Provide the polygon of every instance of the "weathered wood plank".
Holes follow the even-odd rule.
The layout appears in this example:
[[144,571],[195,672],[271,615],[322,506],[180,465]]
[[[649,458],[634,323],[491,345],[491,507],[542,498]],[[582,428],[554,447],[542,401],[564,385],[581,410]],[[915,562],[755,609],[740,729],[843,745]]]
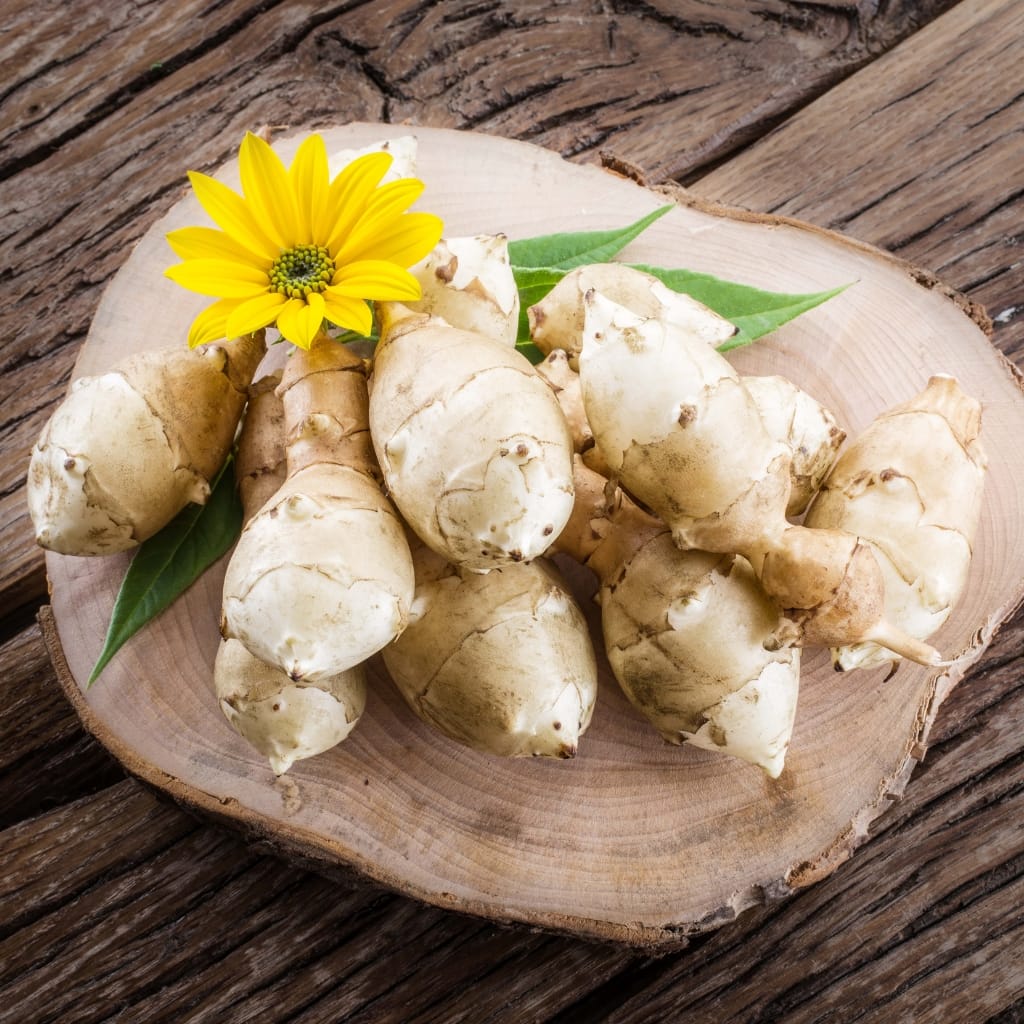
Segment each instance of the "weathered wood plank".
[[0,234],[0,329],[5,339],[0,365],[0,512],[0,594],[7,609],[37,602],[45,596],[42,558],[33,546],[22,490],[27,453],[63,391],[103,287],[136,239],[176,197],[188,166],[205,168],[230,154],[244,130],[266,123],[316,126],[350,120],[387,120],[476,129],[522,138],[589,160],[605,145],[645,167],[653,178],[684,175],[734,150],[950,5],[951,0],[901,1],[884,6],[769,1],[754,12],[741,0],[714,5],[618,1],[581,15],[575,4],[450,3],[393,0],[344,4],[328,11],[308,3],[128,5],[17,3],[9,6],[9,31],[0,45],[6,68],[18,68],[0,99],[0,180],[5,179],[3,230]]
[[1024,28],[1024,7],[1012,0],[968,0],[789,119],[774,132],[691,186],[704,197],[792,216],[837,229],[879,245],[931,271],[987,307],[996,324],[995,342],[1004,353],[1020,362],[1024,351],[1024,264],[1020,259],[1020,226],[1024,211],[1024,163],[1021,159],[1024,98],[1019,74],[1013,73]]
[[0,784],[0,828],[100,789],[123,778],[123,769],[93,740],[84,734],[77,716],[61,692],[37,626],[31,626],[0,646],[0,664],[5,668],[0,680]]

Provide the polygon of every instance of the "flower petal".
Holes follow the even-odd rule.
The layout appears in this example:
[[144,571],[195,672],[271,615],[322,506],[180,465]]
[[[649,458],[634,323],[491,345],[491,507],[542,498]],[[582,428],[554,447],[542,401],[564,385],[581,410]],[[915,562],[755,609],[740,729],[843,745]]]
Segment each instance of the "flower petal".
[[324,317],[325,303],[320,294],[315,292],[310,294],[307,301],[296,299],[289,300],[278,315],[277,327],[286,340],[299,347],[308,350],[313,340],[321,329]]
[[264,232],[244,199],[218,180],[197,172],[189,172],[189,178],[198,199],[211,218],[229,235],[246,248],[266,259],[273,260],[280,254],[280,248]]
[[334,299],[344,297],[389,301],[415,301],[422,297],[421,285],[412,274],[390,262],[379,260],[366,260],[344,266],[337,270],[328,291]]
[[166,238],[173,251],[183,260],[202,258],[224,259],[261,265],[268,263],[263,257],[247,248],[225,232],[213,228],[203,227],[188,227],[168,232]]
[[251,298],[269,289],[269,278],[265,272],[250,265],[222,259],[194,259],[169,267],[163,274],[189,290],[205,295],[231,299]]
[[402,215],[392,222],[387,228],[376,235],[364,238],[361,244],[344,243],[338,257],[339,261],[356,262],[367,259],[386,260],[402,267],[410,267],[425,257],[437,244],[443,232],[443,221],[436,215],[416,212]]
[[373,328],[373,317],[370,309],[366,302],[360,299],[332,294],[332,290],[328,287],[323,294],[325,303],[325,317],[332,323],[342,328],[352,330],[364,336],[369,336]]
[[226,323],[230,314],[237,304],[237,300],[229,299],[223,299],[205,308],[202,312],[198,314],[191,324],[188,337],[188,346],[192,348],[214,341],[227,338]]
[[238,303],[227,319],[226,328],[226,336],[230,338],[240,337],[272,324],[286,303],[286,297],[276,292],[270,292]]
[[362,215],[375,189],[393,161],[393,157],[385,152],[374,152],[357,158],[347,165],[335,178],[330,187],[327,206],[327,218],[329,229],[327,240],[322,243],[334,254]]
[[261,138],[248,131],[242,142],[239,155],[239,167],[243,191],[254,216],[266,235],[283,250],[307,240],[299,237],[298,219],[293,192],[285,167],[270,145]]
[[321,136],[314,134],[305,139],[296,153],[288,172],[288,176],[295,202],[300,240],[317,244],[317,239],[327,235],[326,217],[329,186],[328,161],[325,144]]

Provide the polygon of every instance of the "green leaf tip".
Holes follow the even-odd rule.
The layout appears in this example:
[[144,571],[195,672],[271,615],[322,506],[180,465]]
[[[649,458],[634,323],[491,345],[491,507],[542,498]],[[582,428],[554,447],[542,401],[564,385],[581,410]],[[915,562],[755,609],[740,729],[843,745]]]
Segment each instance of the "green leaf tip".
[[608,230],[549,234],[510,242],[508,248],[510,262],[519,283],[519,272],[540,269],[565,272],[578,266],[608,261],[653,223],[674,208],[675,204],[666,204],[623,228]]
[[139,546],[123,580],[115,602],[103,648],[88,678],[87,687],[93,684],[116,653],[135,633],[173,603],[202,573],[228,550],[237,538],[242,525],[242,509],[235,484],[234,473],[228,471],[233,461],[229,456],[213,483],[210,498],[204,506],[190,504],[159,532]]

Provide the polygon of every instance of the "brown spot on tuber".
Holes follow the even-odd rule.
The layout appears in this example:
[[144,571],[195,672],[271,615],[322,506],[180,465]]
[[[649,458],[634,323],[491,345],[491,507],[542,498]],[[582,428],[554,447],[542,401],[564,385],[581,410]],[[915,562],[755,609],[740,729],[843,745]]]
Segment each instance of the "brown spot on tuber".
[[553,730],[559,731],[562,727],[560,722],[559,721],[555,721],[552,726]]
[[697,419],[698,411],[694,405],[685,405],[680,408],[678,420],[679,425],[685,428],[692,424]]
[[542,532],[543,536],[550,536],[554,531],[554,525],[549,524],[544,527]]
[[71,457],[64,460],[63,466],[66,471],[72,471],[75,467],[75,459]]
[[525,457],[529,454],[529,450],[528,446],[524,443],[520,443],[516,449],[516,454],[520,457]]

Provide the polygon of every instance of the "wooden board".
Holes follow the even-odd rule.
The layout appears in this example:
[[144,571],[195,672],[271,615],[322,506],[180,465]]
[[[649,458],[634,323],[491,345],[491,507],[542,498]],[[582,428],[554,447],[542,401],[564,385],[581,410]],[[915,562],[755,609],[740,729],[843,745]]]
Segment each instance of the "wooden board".
[[[785,773],[773,784],[756,769],[702,752],[668,747],[632,712],[606,673],[592,726],[572,763],[505,762],[467,751],[431,733],[410,715],[378,668],[366,717],[347,743],[277,779],[219,716],[210,685],[221,575],[211,570],[180,603],[131,641],[87,695],[80,688],[99,650],[125,559],[47,558],[57,630],[52,646],[65,688],[86,724],[129,770],[189,804],[266,837],[281,850],[351,867],[422,900],[483,915],[645,945],[673,943],[689,932],[714,927],[753,902],[783,895],[828,873],[865,837],[868,824],[904,786],[939,703],[1021,597],[1024,572],[1017,441],[1024,429],[1024,404],[1014,375],[961,305],[922,276],[877,251],[810,227],[694,205],[674,209],[628,249],[628,258],[708,272],[776,290],[810,291],[856,281],[844,294],[734,358],[744,373],[784,372],[834,409],[843,425],[855,432],[877,412],[919,390],[931,372],[954,373],[985,405],[984,439],[991,456],[990,481],[968,594],[935,642],[957,661],[941,678],[907,665],[886,683],[882,671],[835,677],[821,651],[807,658],[798,722]],[[463,133],[418,128],[426,193],[420,205],[444,215],[449,235],[502,230],[512,236],[624,224],[666,200],[627,181],[526,145]],[[179,345],[187,322],[202,303],[160,277],[170,258],[163,232],[202,219],[198,206],[188,198],[148,234],[108,288],[76,368],[78,374],[101,370],[135,348]],[[328,133],[329,149],[367,143],[397,130],[353,124]]]

